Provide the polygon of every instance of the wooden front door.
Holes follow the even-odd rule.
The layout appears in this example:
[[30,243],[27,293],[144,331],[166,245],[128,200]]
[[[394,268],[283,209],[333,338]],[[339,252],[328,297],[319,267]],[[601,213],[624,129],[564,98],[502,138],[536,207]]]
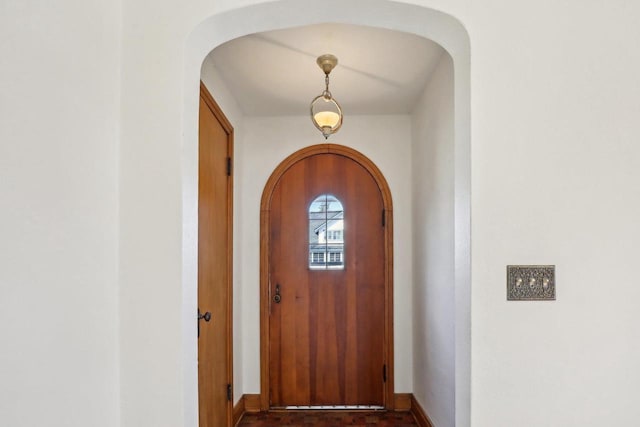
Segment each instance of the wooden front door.
[[385,405],[385,314],[385,244],[383,200],[380,188],[370,173],[358,162],[348,157],[332,153],[321,153],[300,160],[287,169],[274,187],[270,203],[269,228],[269,315],[269,391],[271,408],[293,405]]
[[231,425],[232,409],[231,391],[232,377],[231,302],[232,280],[232,180],[230,168],[232,151],[232,128],[205,87],[201,85],[199,117],[199,162],[198,251],[198,332],[199,427],[218,427]]

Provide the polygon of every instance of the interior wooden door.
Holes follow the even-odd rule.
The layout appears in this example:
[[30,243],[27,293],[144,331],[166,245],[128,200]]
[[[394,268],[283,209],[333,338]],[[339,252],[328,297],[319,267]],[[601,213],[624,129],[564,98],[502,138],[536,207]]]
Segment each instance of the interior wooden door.
[[232,284],[231,270],[232,262],[232,178],[230,169],[233,139],[232,128],[205,87],[201,85],[199,120],[199,153],[198,262],[198,360],[199,400],[199,427],[231,426],[232,410],[231,390],[232,378],[231,298]]
[[[271,407],[319,405],[384,405],[385,253],[383,202],[379,187],[368,171],[353,159],[333,153],[323,153],[304,158],[293,165],[284,173],[276,185],[271,198],[269,233],[270,314],[269,329],[269,391]],[[327,243],[324,257],[314,255],[320,234],[325,233],[321,241],[330,242],[332,226],[335,232],[342,229],[342,254]],[[315,202],[326,196],[327,221],[324,228],[314,215],[322,210]],[[342,218],[336,213],[342,207]],[[322,268],[322,258],[326,265]]]

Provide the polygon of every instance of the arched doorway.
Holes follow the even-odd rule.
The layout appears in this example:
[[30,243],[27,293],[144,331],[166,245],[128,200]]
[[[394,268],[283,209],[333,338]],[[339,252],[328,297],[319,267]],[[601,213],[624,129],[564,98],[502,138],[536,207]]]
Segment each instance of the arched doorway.
[[214,14],[199,24],[188,37],[185,49],[183,123],[183,279],[183,342],[185,426],[197,426],[197,367],[194,362],[195,345],[190,336],[195,336],[195,327],[192,321],[196,289],[193,255],[197,246],[197,205],[194,195],[198,178],[193,165],[197,163],[197,111],[198,85],[202,60],[215,47],[227,41],[245,35],[265,31],[325,22],[336,22],[377,27],[409,32],[432,40],[441,45],[453,58],[455,93],[455,213],[455,351],[456,355],[455,396],[456,425],[464,427],[470,424],[470,356],[471,352],[470,263],[470,62],[468,34],[460,22],[451,16],[426,7],[385,0],[352,1],[347,3],[336,0],[327,0],[320,9],[311,0],[280,0]]
[[[320,144],[297,151],[281,162],[271,175],[264,188],[261,204],[260,277],[261,347],[261,408],[266,410],[273,406],[305,405],[371,405],[393,409],[393,209],[390,189],[383,175],[374,163],[365,156],[352,148],[330,144]],[[307,210],[313,211],[314,200],[324,193],[331,193],[339,210],[326,208],[322,212],[331,211],[337,229],[345,229],[344,238],[336,239],[337,250],[317,252],[318,241],[313,242],[306,236],[315,234],[304,229]],[[314,230],[332,221],[309,219]],[[319,269],[315,254],[322,255],[324,269]],[[306,244],[309,249],[309,266],[305,264]],[[298,258],[299,267],[290,267],[294,258]],[[289,376],[297,382],[287,389]],[[333,378],[326,385],[317,378]],[[334,254],[332,266],[326,261]],[[293,208],[300,212],[289,212]]]

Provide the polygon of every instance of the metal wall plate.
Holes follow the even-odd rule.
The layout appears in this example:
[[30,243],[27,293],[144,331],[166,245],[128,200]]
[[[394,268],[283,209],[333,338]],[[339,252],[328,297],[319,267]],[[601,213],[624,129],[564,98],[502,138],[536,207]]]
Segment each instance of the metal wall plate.
[[535,300],[556,300],[555,277],[555,265],[507,265],[507,300],[512,301]]

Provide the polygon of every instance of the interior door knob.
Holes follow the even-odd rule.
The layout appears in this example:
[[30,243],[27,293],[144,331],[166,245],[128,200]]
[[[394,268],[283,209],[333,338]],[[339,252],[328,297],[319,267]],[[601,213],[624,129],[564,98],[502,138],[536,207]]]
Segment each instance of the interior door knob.
[[198,307],[197,324],[197,335],[199,338],[200,334],[200,320],[204,320],[205,322],[209,322],[211,319],[211,313],[207,311],[203,315],[200,311]]

